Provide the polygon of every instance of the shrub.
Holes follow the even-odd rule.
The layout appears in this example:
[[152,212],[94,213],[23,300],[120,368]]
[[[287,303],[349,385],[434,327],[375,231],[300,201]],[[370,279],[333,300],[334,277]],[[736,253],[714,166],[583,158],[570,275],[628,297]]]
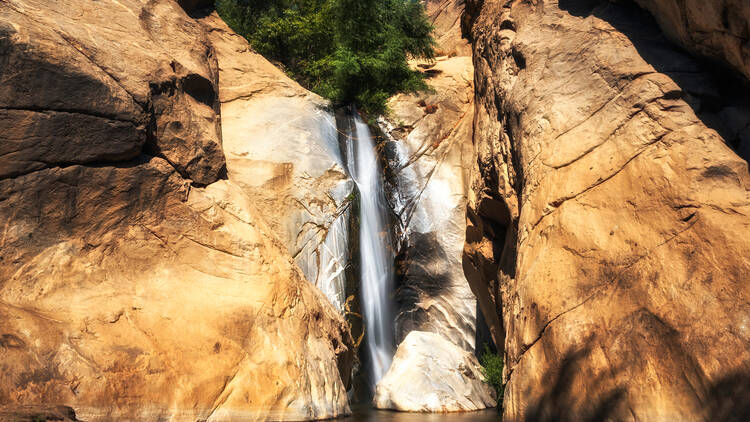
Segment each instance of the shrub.
[[365,112],[380,113],[384,111],[387,98],[398,92],[426,89],[423,77],[408,66],[408,57],[432,58],[434,54],[434,42],[431,36],[432,27],[420,2],[409,0],[217,0],[217,10],[230,27],[247,38],[255,50],[269,59],[279,64],[305,87],[340,104],[355,103]]
[[504,390],[503,379],[503,358],[497,354],[492,352],[487,344],[484,344],[484,350],[480,357],[481,371],[485,378],[485,382],[489,385],[496,391],[498,400],[498,407],[502,407],[502,402]]

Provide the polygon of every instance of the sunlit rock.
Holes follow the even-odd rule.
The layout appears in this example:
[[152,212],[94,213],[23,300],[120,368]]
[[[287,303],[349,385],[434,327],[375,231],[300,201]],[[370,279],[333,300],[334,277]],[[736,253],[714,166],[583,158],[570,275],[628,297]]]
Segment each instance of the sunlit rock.
[[232,31],[215,13],[201,21],[212,28],[209,35],[217,56],[219,66],[222,131],[229,178],[243,188],[255,207],[282,241],[304,273],[307,279],[321,289],[340,311],[345,303],[345,269],[349,263],[349,217],[354,185],[347,173],[339,146],[335,120],[328,101],[306,90],[261,56],[251,50],[246,40]]
[[[0,63],[0,285],[0,417],[15,418],[31,405],[44,404],[59,420],[72,420],[72,413],[54,406],[68,405],[79,419],[88,421],[139,420],[155,421],[296,420],[333,418],[350,413],[346,390],[354,351],[345,319],[305,277],[278,235],[283,233],[263,220],[285,220],[285,208],[267,206],[247,187],[251,182],[287,184],[284,170],[275,181],[242,172],[233,160],[227,175],[221,144],[219,96],[224,97],[221,81],[234,85],[228,74],[218,75],[224,52],[233,48],[215,37],[237,37],[215,20],[194,21],[173,1],[11,0],[0,2]],[[286,87],[295,85],[263,59],[234,52],[248,82],[264,81],[269,106],[288,108]],[[334,199],[321,206],[335,211],[347,196],[343,173],[328,162],[317,175],[331,173],[331,185],[321,184],[321,193],[333,189]],[[268,124],[285,128],[286,148],[296,148],[316,159],[305,131],[292,131],[271,117]],[[224,135],[234,160],[237,151],[231,106],[226,113],[230,128]],[[317,129],[318,108],[302,100],[299,108]],[[287,162],[301,163],[293,154],[259,169],[284,169]]]
[[399,346],[390,369],[377,386],[373,402],[376,408],[415,412],[448,412],[469,411],[494,407],[496,403],[494,390],[484,382],[479,363],[473,354],[455,345],[440,335],[428,332],[412,331]]
[[466,191],[472,151],[473,87],[473,69],[467,41],[460,38],[459,19],[462,7],[457,1],[426,2],[427,11],[435,24],[440,56],[433,61],[413,61],[412,65],[426,74],[430,91],[397,95],[389,100],[390,115],[380,121],[380,127],[386,135],[384,149],[387,160],[386,187],[389,203],[395,216],[398,250],[396,261],[397,287],[395,296],[397,303],[395,325],[397,343],[413,330],[428,331],[439,333],[466,350],[473,350],[476,342],[476,315],[477,303],[461,267],[466,221]]
[[[466,31],[473,37],[476,91],[475,156],[469,204],[465,269],[468,277],[490,317],[496,342],[505,352],[507,382],[503,405],[505,422],[537,420],[599,420],[698,421],[746,419],[750,363],[750,237],[750,176],[747,162],[737,154],[722,117],[726,109],[736,109],[750,98],[743,82],[689,54],[669,41],[649,14],[632,2],[582,1],[519,2],[469,0]],[[717,1],[643,1],[638,3],[684,4],[703,10],[713,9]],[[738,7],[724,10],[730,26],[741,17],[731,13],[747,2],[734,2]],[[705,21],[698,13],[687,18]]]

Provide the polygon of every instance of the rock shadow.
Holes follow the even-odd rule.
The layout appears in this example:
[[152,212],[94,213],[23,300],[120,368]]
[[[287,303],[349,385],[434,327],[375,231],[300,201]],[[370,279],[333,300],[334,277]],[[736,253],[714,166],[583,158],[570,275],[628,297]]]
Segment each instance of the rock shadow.
[[539,399],[532,403],[529,407],[524,422],[604,422],[616,419],[626,404],[626,388],[619,386],[607,386],[611,373],[601,374],[585,382],[593,390],[602,391],[597,397],[588,397],[581,402],[582,393],[576,389],[576,379],[582,375],[581,368],[590,357],[592,348],[589,344],[579,348],[573,347],[566,352],[559,366],[551,368],[543,375],[542,379],[546,380],[545,384],[549,386]]
[[559,0],[559,8],[574,16],[583,17],[594,16],[607,22],[628,38],[632,43],[642,58],[659,72],[668,76],[682,89],[681,96],[692,108],[698,117],[708,127],[717,131],[729,146],[747,162],[750,158],[750,83],[731,70],[721,64],[693,56],[667,39],[651,14],[632,3],[615,3],[605,0]]
[[[583,346],[572,347],[564,354],[559,365],[548,369],[541,377],[545,386],[545,391],[539,398],[529,404],[523,422],[600,422],[620,420],[648,420],[648,415],[644,415],[635,404],[630,401],[629,391],[637,392],[640,386],[632,381],[625,371],[628,366],[615,367],[597,374],[592,374],[589,362],[597,343],[592,336]],[[750,421],[750,372],[736,371],[711,381],[704,374],[700,374],[692,386],[700,414],[693,420],[735,422]],[[672,373],[677,377],[686,375],[676,371]],[[586,391],[580,390],[583,384]],[[665,401],[671,397],[663,397]]]

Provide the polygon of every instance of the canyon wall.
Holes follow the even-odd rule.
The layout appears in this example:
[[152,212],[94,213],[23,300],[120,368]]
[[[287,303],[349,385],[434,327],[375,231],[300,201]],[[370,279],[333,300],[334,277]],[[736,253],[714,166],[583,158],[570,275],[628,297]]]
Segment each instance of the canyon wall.
[[[141,419],[145,420],[308,419],[336,417],[349,412],[346,390],[352,359],[352,340],[343,317],[305,277],[289,251],[294,243],[282,229],[288,220],[307,221],[282,205],[264,203],[256,186],[278,187],[295,179],[295,170],[285,162],[269,163],[261,174],[243,172],[244,141],[259,145],[269,141],[240,139],[238,108],[253,106],[252,97],[262,97],[272,105],[294,96],[306,99],[297,112],[310,122],[325,114],[323,101],[308,94],[240,42],[214,15],[195,21],[174,0],[126,0],[91,3],[79,0],[12,0],[0,2],[0,244],[0,406],[69,405],[81,420]],[[344,190],[347,182],[329,153],[321,171],[312,175],[311,184],[323,179],[320,189]],[[292,125],[280,126],[273,136],[295,142],[301,154],[320,145],[320,138]],[[338,193],[337,201],[324,221],[334,221],[346,193]],[[247,87],[239,85],[234,72],[249,81]]]
[[750,80],[750,3],[742,0],[688,0],[684,1],[670,0],[636,0],[637,3],[651,12],[668,38],[691,52],[720,62],[730,67]]
[[[741,156],[744,141],[742,116],[748,116],[746,83],[723,74],[717,66],[688,55],[664,37],[656,21],[634,3],[582,0],[536,1],[470,0],[462,25],[473,43],[476,93],[474,140],[476,155],[469,196],[464,267],[498,345],[504,345],[507,382],[504,405],[504,421],[625,420],[673,421],[736,420],[748,415],[747,398],[750,385],[750,284],[750,239],[742,234],[750,232],[750,179],[747,162]],[[694,46],[694,38],[706,35],[692,27],[703,9],[714,9],[720,1],[680,3],[692,7],[692,18],[678,22],[661,13],[677,2],[643,0],[672,39],[678,39],[691,51],[704,52],[708,44]],[[729,64],[742,74],[736,42],[727,40],[726,50],[713,50],[709,57]],[[713,39],[731,39],[731,33],[716,33]],[[740,18],[729,12],[730,28]],[[747,30],[740,29],[739,38],[747,40]]]

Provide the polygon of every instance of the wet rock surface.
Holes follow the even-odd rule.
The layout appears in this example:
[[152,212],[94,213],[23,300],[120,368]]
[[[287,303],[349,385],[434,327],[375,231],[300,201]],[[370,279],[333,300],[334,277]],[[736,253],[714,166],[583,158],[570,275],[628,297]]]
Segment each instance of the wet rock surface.
[[378,383],[373,401],[376,408],[415,412],[448,412],[471,411],[493,407],[497,404],[494,391],[485,383],[477,360],[472,353],[462,349],[440,335],[427,332],[411,331],[399,346],[394,358],[393,364],[383,379]]
[[218,59],[220,77],[219,96],[221,104],[222,128],[229,178],[243,189],[264,219],[284,244],[309,281],[319,287],[339,310],[343,310],[346,301],[345,272],[349,264],[349,230],[354,184],[348,174],[339,145],[335,119],[328,101],[304,89],[265,59],[251,50],[246,40],[232,31],[214,13],[201,21],[210,28],[210,38]]
[[401,94],[391,98],[388,104],[391,113],[379,123],[386,136],[383,146],[386,163],[386,193],[395,217],[398,244],[396,261],[397,287],[395,298],[397,302],[396,331],[397,344],[410,332],[416,330],[438,333],[466,350],[473,350],[476,342],[476,299],[471,291],[461,268],[461,255],[464,242],[467,169],[472,158],[473,72],[468,43],[460,37],[460,17],[463,5],[454,1],[430,1],[425,3],[427,12],[434,23],[439,56],[433,61],[414,61],[412,65],[426,74],[430,91],[413,94]]
[[[477,100],[474,130],[476,157],[469,200],[464,268],[498,344],[504,344],[507,382],[504,404],[505,421],[600,420],[710,421],[718,408],[734,409],[728,412],[747,416],[747,375],[750,370],[748,287],[746,281],[750,266],[748,238],[739,234],[750,230],[750,178],[746,161],[737,155],[738,147],[721,136],[704,99],[710,96],[711,72],[704,72],[701,63],[670,43],[647,14],[633,4],[589,1],[512,2],[487,0],[468,2],[464,28],[473,40]],[[735,82],[732,88],[741,93],[745,83]],[[713,109],[732,106],[719,101]]]

